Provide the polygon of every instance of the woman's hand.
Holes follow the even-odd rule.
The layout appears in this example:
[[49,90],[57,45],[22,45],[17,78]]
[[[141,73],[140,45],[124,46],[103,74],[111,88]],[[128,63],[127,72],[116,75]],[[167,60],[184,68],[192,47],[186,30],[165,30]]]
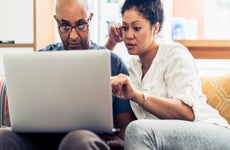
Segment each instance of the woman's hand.
[[122,42],[123,40],[122,33],[121,24],[119,23],[115,24],[113,24],[110,26],[109,37],[105,45],[106,48],[110,50],[113,50],[117,43]]
[[119,75],[111,77],[110,81],[111,81],[112,88],[112,92],[113,96],[114,96],[124,99],[131,99],[131,100],[135,99],[136,94],[137,92],[131,83],[129,76],[123,74],[119,74]]

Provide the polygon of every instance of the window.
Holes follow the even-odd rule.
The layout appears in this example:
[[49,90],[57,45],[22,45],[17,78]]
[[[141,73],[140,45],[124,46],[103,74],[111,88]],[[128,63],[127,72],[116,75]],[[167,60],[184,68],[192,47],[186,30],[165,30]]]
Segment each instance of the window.
[[230,39],[230,28],[229,30],[230,22],[230,1],[228,0],[205,0],[205,28],[204,35],[205,33],[205,38],[210,39]]

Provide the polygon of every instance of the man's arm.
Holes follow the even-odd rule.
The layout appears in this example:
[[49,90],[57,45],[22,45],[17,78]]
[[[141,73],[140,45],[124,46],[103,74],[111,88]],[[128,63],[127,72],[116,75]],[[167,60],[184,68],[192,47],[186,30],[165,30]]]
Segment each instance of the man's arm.
[[119,138],[124,139],[125,130],[127,126],[131,121],[136,120],[136,119],[135,115],[131,112],[126,112],[128,113],[124,113],[117,115],[114,116],[114,121],[116,128],[119,128],[120,130],[117,135],[118,135]]

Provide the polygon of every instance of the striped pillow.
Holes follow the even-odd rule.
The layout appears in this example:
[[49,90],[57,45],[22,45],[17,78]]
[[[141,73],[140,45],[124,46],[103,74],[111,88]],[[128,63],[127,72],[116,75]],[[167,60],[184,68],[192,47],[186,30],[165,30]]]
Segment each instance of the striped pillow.
[[5,79],[4,77],[0,77],[0,93],[1,99],[0,106],[1,106],[0,110],[1,108],[0,113],[0,122],[1,124],[0,123],[1,127],[2,125],[6,126],[10,126],[9,114],[8,103],[8,99],[6,89],[6,84]]

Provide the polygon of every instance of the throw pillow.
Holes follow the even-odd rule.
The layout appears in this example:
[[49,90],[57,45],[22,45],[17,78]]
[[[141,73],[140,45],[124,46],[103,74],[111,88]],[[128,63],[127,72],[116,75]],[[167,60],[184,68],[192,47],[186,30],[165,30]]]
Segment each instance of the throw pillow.
[[201,77],[202,85],[202,89],[204,94],[206,94],[208,103],[219,111],[220,115],[222,115],[228,122],[230,125],[230,74],[228,75],[211,76]]

